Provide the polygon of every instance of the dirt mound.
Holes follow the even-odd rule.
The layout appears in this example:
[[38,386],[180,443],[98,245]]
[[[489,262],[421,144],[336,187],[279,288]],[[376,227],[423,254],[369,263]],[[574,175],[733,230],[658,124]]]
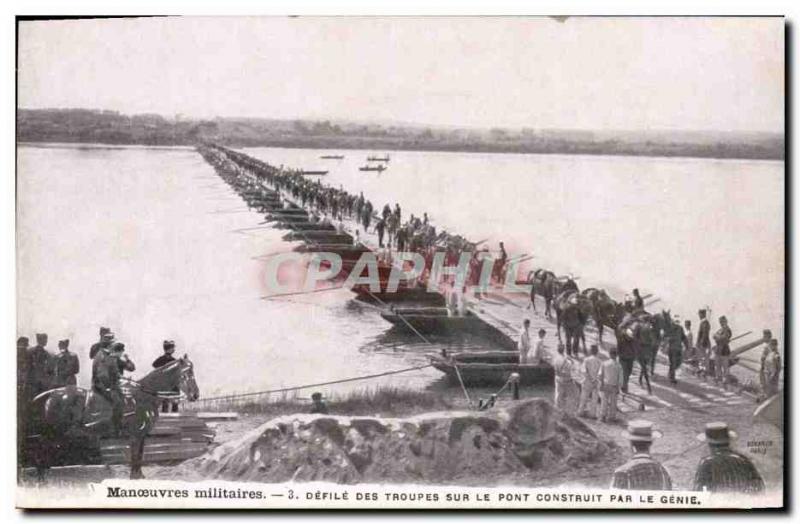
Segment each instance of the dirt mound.
[[342,483],[373,482],[443,482],[517,475],[541,478],[568,465],[576,466],[599,459],[609,451],[609,444],[603,441],[584,423],[555,409],[550,402],[542,399],[515,402],[509,408],[480,412],[437,412],[401,419],[298,414],[273,419],[239,439],[220,446],[209,453],[164,472],[166,476],[187,480],[215,478],[228,480],[266,482],[305,481],[328,481]]

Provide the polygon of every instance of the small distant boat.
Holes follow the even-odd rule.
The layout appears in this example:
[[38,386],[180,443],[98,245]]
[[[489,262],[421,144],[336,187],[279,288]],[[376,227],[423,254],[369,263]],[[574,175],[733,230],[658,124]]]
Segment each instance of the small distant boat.
[[359,167],[359,171],[368,172],[370,171],[381,172],[387,169],[388,168],[383,165],[371,166],[368,165],[366,166]]
[[344,159],[344,155],[323,155],[319,157],[322,159],[334,159],[339,160]]
[[519,364],[519,354],[512,351],[486,351],[482,352],[465,352],[441,355],[435,354],[428,356],[432,366],[447,375],[448,379],[454,383],[459,383],[459,375],[465,386],[501,386],[505,384],[511,374],[517,372],[520,376],[520,385],[524,387],[536,384],[552,384],[554,380],[554,369],[549,363],[535,364]]
[[374,162],[385,162],[389,163],[390,159],[389,155],[387,155],[383,157],[371,156],[367,157],[367,161]]
[[299,174],[306,175],[315,175],[320,176],[325,175],[329,172],[325,170],[304,170],[299,172],[301,173]]

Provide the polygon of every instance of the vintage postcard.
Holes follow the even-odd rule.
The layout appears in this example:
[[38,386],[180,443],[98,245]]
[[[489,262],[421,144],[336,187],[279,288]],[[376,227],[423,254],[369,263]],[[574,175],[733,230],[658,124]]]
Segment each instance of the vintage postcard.
[[17,322],[17,506],[23,508],[182,508],[757,509],[785,507],[784,375],[785,349],[785,20],[781,17],[248,17],[18,19],[16,212]]

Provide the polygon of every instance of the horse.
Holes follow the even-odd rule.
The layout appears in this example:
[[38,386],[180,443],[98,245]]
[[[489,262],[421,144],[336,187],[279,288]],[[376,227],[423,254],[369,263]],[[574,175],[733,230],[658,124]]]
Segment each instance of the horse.
[[651,375],[654,375],[655,357],[658,348],[662,345],[664,336],[671,327],[673,323],[672,321],[671,310],[662,310],[661,313],[651,316],[654,333],[656,340],[656,351],[652,360],[651,367]]
[[584,331],[584,327],[591,313],[591,304],[589,300],[573,290],[568,290],[560,293],[556,298],[554,302],[554,306],[556,313],[558,339],[561,341],[561,334],[560,332],[563,325],[566,341],[566,350],[568,355],[577,355],[579,347],[579,341],[582,341],[584,354],[586,353],[586,347]]
[[625,313],[624,306],[611,298],[605,290],[596,288],[586,288],[580,293],[592,303],[591,316],[598,330],[599,338],[599,342],[602,343],[603,333],[605,325],[615,330]]
[[553,300],[560,290],[560,282],[553,272],[545,269],[538,269],[529,273],[527,279],[531,286],[530,303],[529,307],[532,307],[534,312],[536,311],[535,298],[536,295],[542,296],[545,300],[545,316],[551,319],[551,305]]
[[[35,466],[39,480],[43,482],[47,469],[51,466],[75,459],[75,452],[91,450],[96,454],[99,447],[97,440],[113,433],[110,402],[97,392],[74,386],[66,386],[45,391],[34,398],[29,405],[28,425],[23,454],[29,464]],[[124,413],[121,432],[130,439],[130,479],[144,478],[141,470],[145,438],[152,428],[158,416],[160,405],[165,398],[160,392],[172,391],[177,388],[190,402],[199,399],[199,390],[194,376],[193,363],[185,356],[154,370],[138,381],[127,379]]]
[[652,369],[655,360],[658,344],[652,315],[643,311],[625,314],[615,330],[616,334],[618,351],[620,362],[623,368],[623,391],[627,392],[627,386],[629,378],[632,373],[634,360],[640,364],[639,385],[646,381],[648,393],[652,395],[652,390],[649,377],[652,373],[648,373],[648,368]]

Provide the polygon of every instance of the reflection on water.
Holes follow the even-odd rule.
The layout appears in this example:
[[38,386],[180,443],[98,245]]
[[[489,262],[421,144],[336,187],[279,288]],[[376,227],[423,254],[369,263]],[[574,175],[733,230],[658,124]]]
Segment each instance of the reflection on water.
[[[427,342],[384,321],[375,307],[355,301],[352,292],[340,290],[263,301],[264,254],[289,251],[297,245],[281,241],[282,231],[259,228],[265,217],[246,209],[239,197],[222,182],[196,152],[187,149],[83,148],[18,148],[18,333],[32,338],[36,332],[49,332],[52,350],[59,339],[68,338],[81,359],[80,384],[87,385],[92,371],[86,355],[101,325],[113,328],[138,366],[135,377],[141,377],[161,351],[162,340],[171,339],[194,360],[199,384],[205,396],[278,388],[373,374],[427,363],[427,352],[490,348],[492,343],[470,334],[460,338],[427,337]],[[681,162],[658,159],[541,158],[523,155],[481,155],[395,152],[389,170],[377,178],[348,172],[348,162],[362,163],[356,152],[348,152],[348,158],[331,168],[328,181],[368,195],[381,205],[384,200],[401,202],[405,213],[429,211],[438,225],[477,238],[505,239],[510,249],[537,253],[535,263],[578,270],[582,286],[602,280],[648,284],[668,304],[683,302],[686,287],[696,292],[687,303],[710,300],[708,288],[717,286],[715,311],[733,311],[733,323],[749,329],[764,322],[777,332],[783,267],[767,264],[769,257],[782,253],[782,196],[781,164],[700,160]],[[699,243],[692,222],[663,222],[663,202],[676,202],[683,213],[698,180],[715,182],[722,172],[736,187],[756,187],[769,202],[781,194],[780,206],[742,206],[737,193],[726,192],[737,212],[725,227],[737,232],[758,230],[762,247],[747,250],[738,238],[725,232],[717,241],[718,223],[709,224],[708,243]],[[611,210],[635,221],[635,202],[643,205],[660,232],[644,244],[635,234],[597,237],[597,228],[608,229],[610,221],[584,210],[585,200],[612,199]],[[383,385],[452,391],[437,370],[431,368],[325,388],[326,395]],[[307,168],[319,167],[319,151],[258,149],[254,153],[268,161]],[[657,183],[636,189],[627,174],[642,169],[656,177],[677,176],[690,179],[677,195]],[[699,265],[719,262],[714,252],[730,254],[724,261],[727,280],[737,284],[730,290],[714,278],[714,269],[694,273]],[[649,272],[636,273],[640,258],[646,258]],[[599,190],[597,179],[612,185],[608,194]],[[627,184],[613,186],[618,168]],[[756,285],[746,267],[758,267]],[[728,309],[727,302],[744,305]]]

